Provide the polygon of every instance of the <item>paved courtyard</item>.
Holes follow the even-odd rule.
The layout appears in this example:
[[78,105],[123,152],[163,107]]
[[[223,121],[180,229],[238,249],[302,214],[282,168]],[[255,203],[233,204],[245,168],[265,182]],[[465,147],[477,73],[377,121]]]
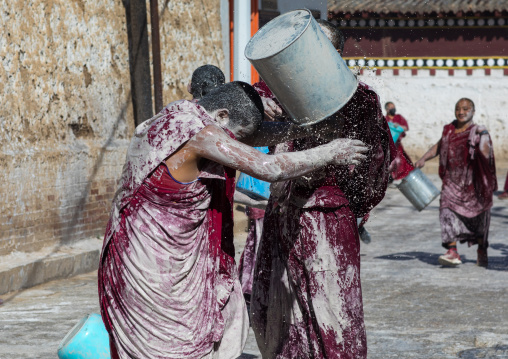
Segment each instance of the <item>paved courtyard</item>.
[[[369,349],[369,359],[408,358],[430,359],[465,358],[508,358],[508,201],[495,200],[492,214],[488,270],[476,266],[476,248],[461,244],[458,249],[465,263],[457,268],[442,268],[436,260],[444,252],[440,245],[440,235],[437,200],[422,212],[417,212],[397,189],[391,188],[382,203],[373,211],[367,227],[373,238],[369,245],[362,244],[362,279],[365,316]],[[1,296],[5,303],[0,306],[0,359],[39,358],[56,358],[56,350],[60,341],[71,327],[87,313],[99,312],[96,285],[96,271],[69,279],[54,281],[29,289]],[[245,222],[238,215],[236,232],[237,250],[239,254],[245,237]],[[252,332],[242,358],[260,358]],[[437,176],[430,176],[436,185],[440,185]]]

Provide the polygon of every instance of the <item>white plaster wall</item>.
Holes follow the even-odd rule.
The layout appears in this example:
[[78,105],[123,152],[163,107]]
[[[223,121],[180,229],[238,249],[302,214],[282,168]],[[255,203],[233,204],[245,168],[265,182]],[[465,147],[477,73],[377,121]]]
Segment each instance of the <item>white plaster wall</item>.
[[508,162],[508,76],[504,76],[502,69],[491,69],[491,76],[486,76],[483,69],[473,70],[473,75],[468,76],[465,70],[454,70],[454,76],[449,76],[448,70],[436,70],[436,76],[430,76],[429,70],[419,70],[418,75],[413,76],[410,70],[399,70],[399,76],[393,76],[393,70],[383,70],[380,76],[376,76],[374,71],[365,70],[359,79],[375,88],[379,95],[383,106],[385,102],[390,101],[394,102],[398,113],[405,117],[409,124],[410,130],[404,140],[404,145],[407,151],[413,159],[418,159],[432,145],[438,141],[441,135],[443,126],[455,119],[454,110],[457,100],[463,97],[467,97],[474,101],[476,109],[474,121],[485,125],[490,132],[493,140],[496,159],[499,163]]

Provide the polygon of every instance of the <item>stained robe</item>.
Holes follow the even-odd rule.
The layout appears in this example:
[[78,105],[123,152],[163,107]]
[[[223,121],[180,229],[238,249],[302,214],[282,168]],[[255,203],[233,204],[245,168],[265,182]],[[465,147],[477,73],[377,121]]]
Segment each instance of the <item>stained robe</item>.
[[[394,161],[395,165],[394,170],[391,175],[394,180],[398,180],[403,178],[407,176],[414,168],[413,164],[410,158],[405,151],[402,143],[402,139],[406,136],[406,132],[402,132],[397,141],[395,145],[397,149],[397,153]],[[397,114],[390,119],[387,118],[387,121],[403,126],[409,129],[408,123],[403,116]]]
[[214,125],[215,121],[197,104],[187,101],[179,101],[169,105],[153,118],[138,126],[129,147],[119,189],[115,196],[111,215],[106,232],[99,270],[99,298],[103,320],[121,358],[235,358],[240,355],[247,336],[248,320],[234,261],[232,202],[234,191],[235,171],[206,159],[197,181],[187,184],[179,184],[170,178],[164,160],[207,125]]
[[250,303],[250,298],[252,290],[253,277],[257,253],[263,229],[263,220],[265,211],[261,209],[246,207],[246,214],[248,218],[248,233],[244,249],[239,262],[239,276],[242,287],[242,291],[247,302]]
[[[367,349],[361,290],[359,240],[356,218],[366,215],[384,196],[388,180],[388,166],[394,158],[394,145],[375,92],[366,85],[360,83],[354,97],[339,111],[345,120],[344,133],[349,137],[363,140],[370,148],[367,160],[357,166],[329,166],[295,180],[285,182],[282,189],[270,198],[264,219],[264,229],[257,258],[251,302],[251,318],[258,345],[264,358],[339,358],[357,359],[366,358]],[[301,150],[319,145],[321,141],[315,138],[308,138],[288,143],[289,150]]]
[[[477,125],[473,125],[463,132],[455,133],[456,121],[444,126],[439,148],[439,174],[442,180],[442,187],[440,203],[440,220],[442,232],[442,243],[445,248],[448,243],[457,241],[466,242],[470,245],[475,244],[481,239],[484,247],[488,247],[488,230],[490,222],[490,209],[493,203],[493,193],[497,188],[497,184],[494,154],[492,150],[487,158],[479,149],[480,135],[476,133]],[[491,149],[492,143],[489,134],[482,136],[488,136]]]

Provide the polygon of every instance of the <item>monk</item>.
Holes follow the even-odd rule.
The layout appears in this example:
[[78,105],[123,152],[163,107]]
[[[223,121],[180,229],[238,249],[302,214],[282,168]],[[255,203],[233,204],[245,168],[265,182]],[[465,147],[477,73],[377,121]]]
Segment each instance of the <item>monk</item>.
[[217,87],[225,83],[225,77],[223,72],[219,68],[215,66],[210,64],[206,64],[199,67],[194,71],[192,75],[191,80],[187,86],[187,90],[193,97],[193,99],[197,100],[201,98]]
[[[216,88],[197,102],[177,101],[170,104],[158,114],[137,127],[127,153],[127,157],[107,228],[98,273],[99,295],[102,317],[110,338],[112,358],[237,358],[241,353],[247,336],[248,320],[234,259],[232,204],[236,169],[266,181],[282,181],[300,176],[327,165],[358,165],[365,157],[366,147],[358,140],[340,139],[306,151],[268,156],[244,144],[257,132],[263,116],[263,107],[260,97],[249,84],[234,82]],[[265,141],[277,140],[264,133]],[[293,133],[285,129],[279,133]]]
[[[360,246],[356,219],[364,216],[383,198],[388,182],[388,168],[391,161],[390,148],[395,149],[381,108],[377,94],[365,84],[360,83],[351,100],[335,115],[342,120],[342,127],[325,135],[310,136],[278,146],[276,151],[298,151],[315,147],[341,136],[360,139],[369,146],[367,159],[359,166],[327,166],[302,177],[282,183],[272,184],[270,197],[264,219],[264,227],[256,263],[251,301],[252,326],[263,358],[340,358],[357,359],[366,358],[367,351],[360,278]],[[335,47],[339,48],[335,28],[332,24],[325,32]],[[270,96],[269,89],[262,88],[263,96]]]
[[396,113],[396,108],[393,102],[385,103],[386,116],[386,120],[396,125],[401,127],[404,131],[400,135],[395,145],[397,149],[397,154],[395,159],[391,166],[393,170],[391,174],[392,180],[399,180],[407,176],[414,168],[414,167],[410,158],[405,151],[402,144],[402,140],[406,135],[406,133],[409,129],[408,123],[404,117]]
[[504,200],[508,199],[508,172],[507,174],[503,190],[503,192],[498,195],[498,198],[502,200]]
[[448,251],[443,255],[439,257],[439,264],[447,266],[455,266],[462,263],[460,256],[457,251],[457,242],[467,242],[469,246],[477,244],[477,266],[488,267],[488,234],[490,222],[490,212],[493,202],[493,193],[497,188],[495,164],[492,142],[490,135],[485,126],[474,123],[475,106],[472,100],[466,98],[462,98],[456,103],[455,112],[456,119],[451,123],[444,126],[441,139],[424,154],[415,164],[417,168],[422,168],[426,161],[439,155],[439,174],[442,180],[442,187],[440,203],[440,217],[442,245]]

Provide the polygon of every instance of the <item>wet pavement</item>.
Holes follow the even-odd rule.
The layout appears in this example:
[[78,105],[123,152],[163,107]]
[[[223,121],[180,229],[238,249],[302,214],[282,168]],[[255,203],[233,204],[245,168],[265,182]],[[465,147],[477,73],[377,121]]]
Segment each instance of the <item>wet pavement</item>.
[[[495,200],[492,212],[488,269],[476,267],[476,248],[459,245],[458,249],[464,263],[456,268],[445,268],[439,265],[437,259],[444,251],[440,244],[440,231],[438,217],[438,199],[422,212],[417,212],[396,188],[388,189],[386,198],[373,212],[366,226],[372,236],[371,244],[362,244],[362,281],[369,352],[368,359],[409,358],[430,359],[465,358],[508,358],[508,201]],[[56,358],[57,345],[73,325],[88,313],[99,313],[95,272],[67,279],[54,281],[29,289],[0,296],[4,303],[0,308],[0,359],[37,358]],[[236,232],[237,250],[239,254],[246,236],[244,219],[238,215]],[[242,357],[248,359],[260,357],[252,332]],[[436,185],[440,185],[437,176],[430,176]]]

